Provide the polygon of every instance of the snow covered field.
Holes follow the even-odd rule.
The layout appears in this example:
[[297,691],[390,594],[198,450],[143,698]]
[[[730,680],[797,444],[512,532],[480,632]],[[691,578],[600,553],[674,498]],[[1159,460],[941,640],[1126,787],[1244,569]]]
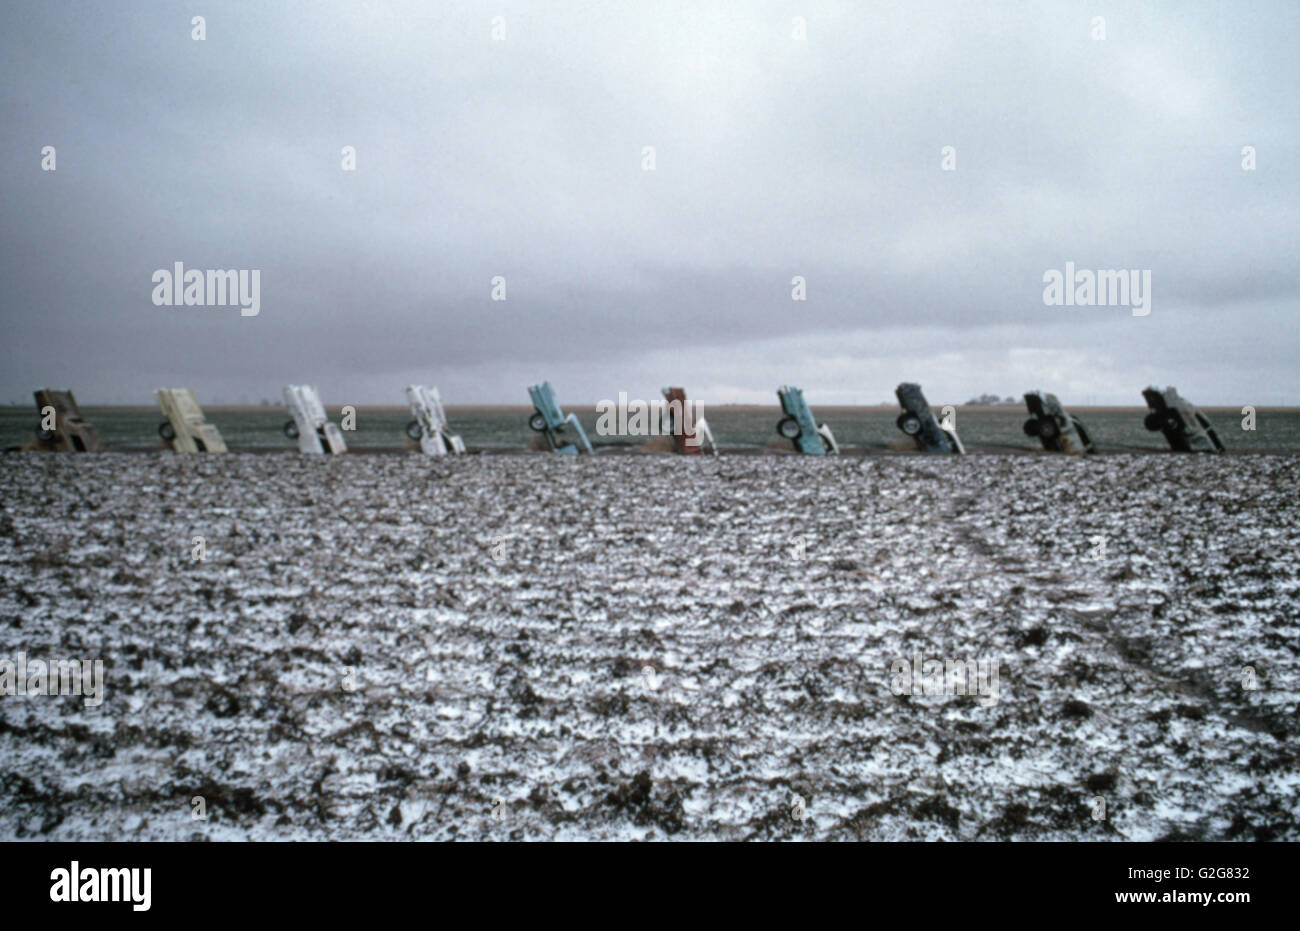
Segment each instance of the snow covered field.
[[[508,456],[442,461],[393,454],[310,461],[295,456],[13,455],[0,461],[0,659],[103,659],[107,698],[92,708],[79,695],[0,697],[0,838],[56,839],[1116,839],[1300,839],[1300,622],[1300,456],[1118,455],[1081,460],[1043,455],[834,459]],[[897,695],[896,660],[996,663],[997,693]]]

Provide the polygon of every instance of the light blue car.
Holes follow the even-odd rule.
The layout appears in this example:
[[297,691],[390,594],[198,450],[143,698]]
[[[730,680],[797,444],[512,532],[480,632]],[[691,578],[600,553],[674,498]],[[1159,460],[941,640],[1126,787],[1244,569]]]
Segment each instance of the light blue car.
[[528,422],[532,430],[545,434],[552,451],[564,454],[577,455],[582,450],[568,438],[570,426],[587,453],[595,452],[575,414],[565,415],[558,404],[552,386],[546,381],[540,385],[530,386],[528,390],[535,409]]

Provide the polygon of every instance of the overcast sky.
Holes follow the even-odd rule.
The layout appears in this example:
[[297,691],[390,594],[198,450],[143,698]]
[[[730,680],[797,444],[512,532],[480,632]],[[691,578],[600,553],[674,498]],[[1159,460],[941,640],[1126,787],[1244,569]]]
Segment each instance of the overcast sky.
[[[438,384],[447,403],[527,403],[526,385],[548,377],[571,406],[677,384],[704,402],[774,402],[778,384],[800,384],[812,404],[880,403],[901,380],[921,381],[933,403],[1052,389],[1067,403],[1140,403],[1142,386],[1171,383],[1199,404],[1300,404],[1300,53],[1300,3],[704,2],[110,3],[7,0],[0,8],[0,285],[0,400],[30,404],[34,387],[73,387],[81,403],[150,403],[156,386],[191,386],[206,404],[278,400],[285,382],[317,383],[327,403],[403,403],[406,383]],[[261,269],[261,313],[244,318],[235,307],[155,307],[151,275],[180,261],[188,268]],[[1136,318],[1127,307],[1045,307],[1043,274],[1070,261],[1080,268],[1152,270],[1151,314]],[[42,147],[55,146],[57,170],[41,171]],[[790,299],[795,275],[806,278],[807,301]],[[341,169],[343,146],[356,147],[356,171]],[[506,301],[491,300],[493,276],[506,278]],[[956,171],[942,170],[942,147],[956,147]],[[1256,170],[1242,170],[1242,147],[1256,148]],[[192,39],[194,15],[206,17],[206,39]],[[1093,16],[1105,17],[1105,40],[1093,39]],[[643,171],[643,147],[654,147],[655,171]]]

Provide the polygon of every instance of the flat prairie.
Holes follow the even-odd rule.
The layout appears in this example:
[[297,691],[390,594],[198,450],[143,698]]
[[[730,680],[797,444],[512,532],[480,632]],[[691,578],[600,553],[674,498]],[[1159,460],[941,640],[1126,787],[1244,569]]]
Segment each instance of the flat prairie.
[[[0,659],[103,660],[107,696],[95,707],[77,695],[0,697],[0,839],[299,839],[1300,840],[1300,608],[1300,456],[896,456],[863,458],[603,456],[416,457],[12,455],[0,459]],[[917,695],[897,666],[981,662],[998,673],[977,695],[948,678]]]

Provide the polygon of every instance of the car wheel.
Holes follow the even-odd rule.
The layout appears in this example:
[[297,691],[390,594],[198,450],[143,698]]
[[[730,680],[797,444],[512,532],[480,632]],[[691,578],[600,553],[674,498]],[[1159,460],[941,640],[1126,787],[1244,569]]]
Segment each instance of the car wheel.
[[1163,425],[1164,429],[1176,432],[1181,432],[1183,428],[1182,421],[1176,413],[1170,411],[1165,414]]
[[299,438],[299,431],[296,422],[293,420],[288,420],[283,426],[283,432],[288,439],[295,440]]
[[915,437],[922,431],[922,422],[916,415],[905,412],[898,417],[896,423],[900,430],[909,436]]
[[175,439],[175,432],[174,428],[170,422],[165,421],[159,425],[158,432],[162,439],[169,442]]
[[796,419],[788,416],[779,421],[776,427],[777,433],[784,438],[791,440],[797,439],[801,434],[801,429]]
[[1028,436],[1034,437],[1039,435],[1039,422],[1036,418],[1032,418],[1024,422],[1023,428],[1023,432]]
[[528,425],[533,431],[542,432],[546,430],[546,419],[540,412],[536,412],[529,418]]
[[1053,419],[1047,418],[1039,421],[1038,430],[1039,428],[1039,436],[1044,439],[1049,440],[1055,439],[1059,434],[1059,428]]
[[1153,432],[1161,430],[1163,425],[1163,418],[1159,413],[1154,411],[1149,413],[1145,416],[1144,423],[1146,429]]
[[408,438],[414,441],[420,441],[423,437],[423,430],[421,425],[418,420],[412,420],[406,425],[405,432]]

